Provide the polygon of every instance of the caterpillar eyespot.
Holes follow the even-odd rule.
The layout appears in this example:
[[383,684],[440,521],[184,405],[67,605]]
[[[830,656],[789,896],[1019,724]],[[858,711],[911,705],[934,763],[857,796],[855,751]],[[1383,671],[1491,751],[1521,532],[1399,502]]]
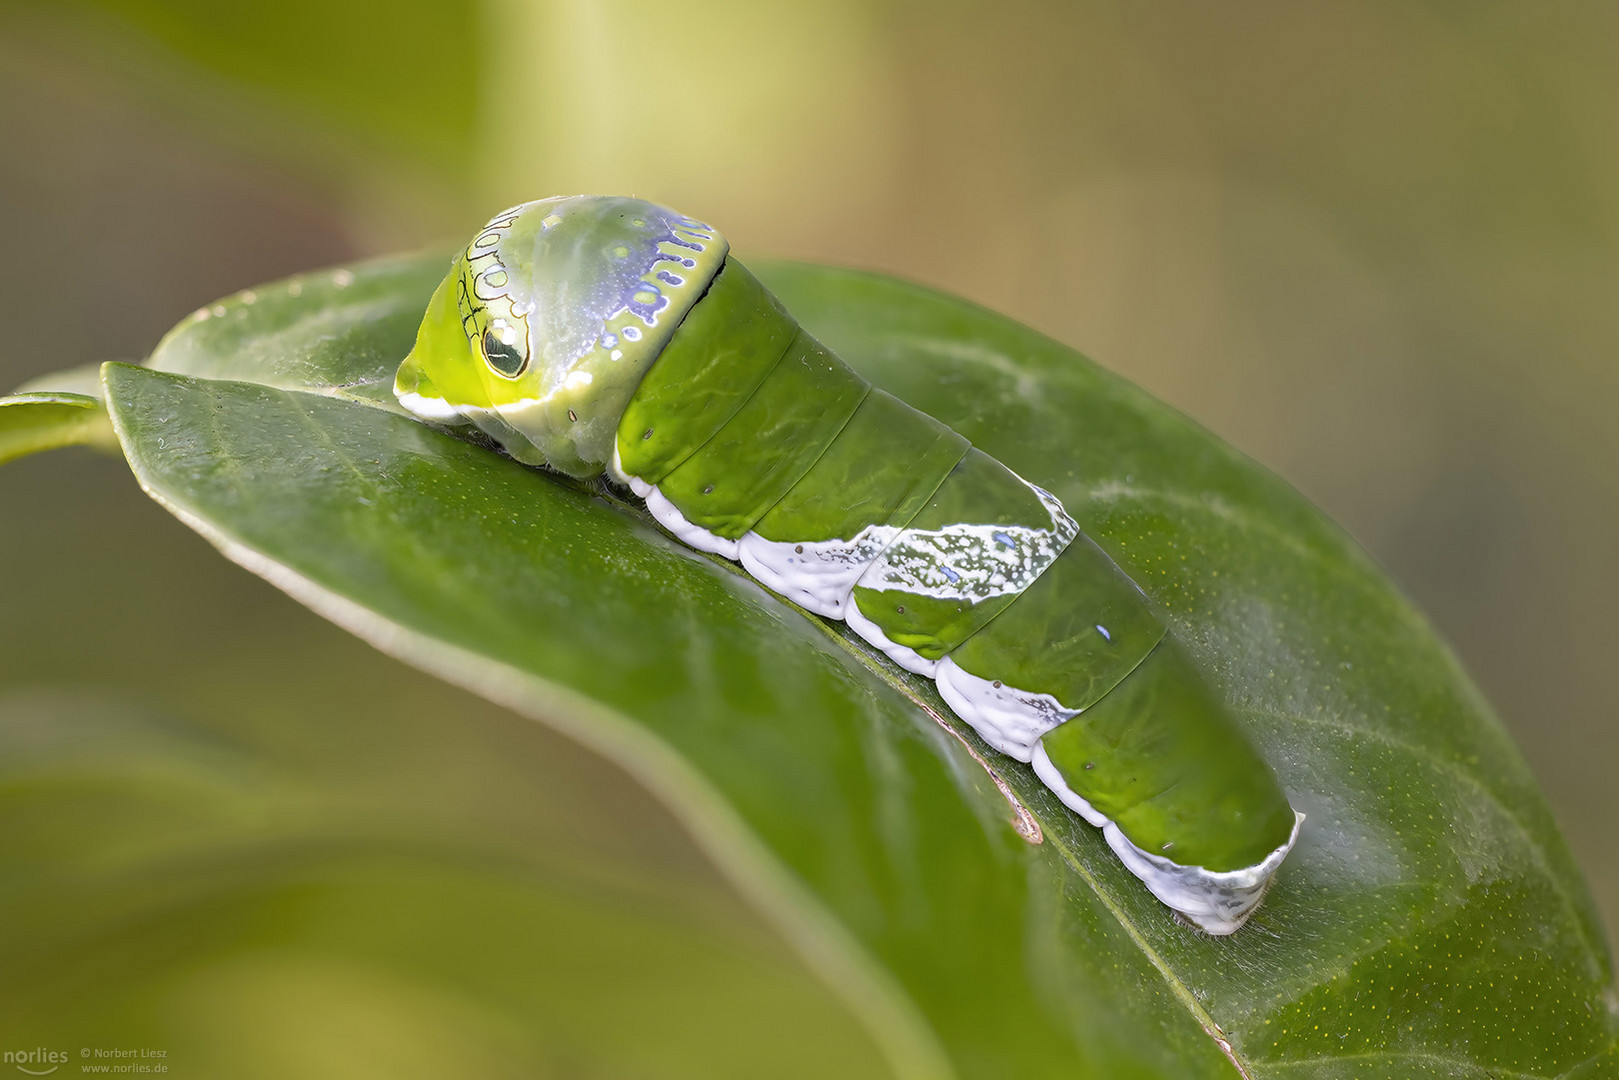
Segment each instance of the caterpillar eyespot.
[[[526,366],[527,360],[526,356],[516,348],[502,340],[495,327],[486,328],[480,342],[484,358],[488,365],[499,374],[508,378],[514,378],[520,375]],[[502,326],[503,331],[510,329]]]
[[1249,918],[1298,836],[1300,824],[1272,770],[1156,614],[1143,590],[1079,528],[1055,496],[1018,476],[947,426],[873,387],[807,333],[730,251],[722,235],[702,222],[641,200],[576,195],[526,203],[496,215],[459,255],[431,301],[394,385],[400,404],[427,422],[472,424],[521,461],[585,479],[604,474],[633,491],[659,523],[686,545],[739,562],[757,580],[818,616],[840,620],[902,668],[934,679],[947,705],[995,750],[1027,764],[1064,805],[1101,830],[1108,846],[1157,898],[1210,934],[1231,934]]

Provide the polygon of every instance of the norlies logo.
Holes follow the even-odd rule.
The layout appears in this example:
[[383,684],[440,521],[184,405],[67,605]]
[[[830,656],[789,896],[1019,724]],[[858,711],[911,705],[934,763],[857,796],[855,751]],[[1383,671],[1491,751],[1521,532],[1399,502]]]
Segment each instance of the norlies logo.
[[26,1074],[39,1076],[54,1073],[62,1065],[68,1062],[69,1056],[66,1051],[37,1047],[29,1050],[5,1050],[3,1056],[4,1064],[14,1064],[18,1071]]

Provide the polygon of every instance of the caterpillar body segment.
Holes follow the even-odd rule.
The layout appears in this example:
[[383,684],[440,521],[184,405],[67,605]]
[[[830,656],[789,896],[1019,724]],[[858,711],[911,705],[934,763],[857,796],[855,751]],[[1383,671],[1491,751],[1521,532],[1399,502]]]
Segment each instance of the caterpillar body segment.
[[994,748],[1025,763],[1073,810],[1102,829],[1111,848],[1159,899],[1211,934],[1231,934],[1249,917],[1297,836],[1299,823],[1272,772],[1127,575],[1079,529],[1060,503],[939,422],[872,386],[802,329],[706,224],[638,200],[583,196],[532,202],[497,215],[453,264],[395,381],[400,403],[426,421],[475,424],[520,460],[584,477],[605,472],[640,496],[659,523],[690,546],[736,560],[760,582],[820,616],[838,619],[906,669],[934,678],[946,702]]

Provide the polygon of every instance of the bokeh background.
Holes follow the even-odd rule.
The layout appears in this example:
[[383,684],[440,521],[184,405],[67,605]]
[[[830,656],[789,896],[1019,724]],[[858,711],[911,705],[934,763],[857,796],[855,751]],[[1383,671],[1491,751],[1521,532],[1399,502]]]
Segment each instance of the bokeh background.
[[[1619,926],[1619,712],[1611,684],[1619,587],[1619,8],[1596,0],[1519,4],[1359,0],[1335,5],[896,0],[691,0],[657,7],[620,0],[243,0],[59,0],[0,7],[0,390],[54,368],[142,356],[182,315],[222,294],[315,265],[458,239],[503,205],[559,191],[633,192],[720,223],[738,252],[869,266],[951,290],[1046,331],[1146,387],[1290,480],[1356,536],[1430,616],[1513,731],[1549,796],[1611,929]],[[0,932],[0,1037],[170,1039],[173,1059],[205,1075],[424,1075],[475,1060],[478,1075],[711,1074],[719,1013],[758,1015],[750,1035],[724,1042],[737,1070],[791,1043],[838,1048],[794,1062],[807,1075],[880,1068],[864,1034],[716,875],[675,824],[616,769],[556,737],[375,655],[221,559],[138,493],[121,462],[76,449],[0,469],[0,764],[0,789],[26,817],[0,841],[6,925]],[[569,972],[578,1000],[533,998],[533,970]],[[605,1002],[634,1038],[594,1031]],[[644,920],[651,948],[626,944],[623,920]],[[222,869],[219,852],[248,850],[253,867]],[[424,932],[442,946],[443,962],[422,959]]]

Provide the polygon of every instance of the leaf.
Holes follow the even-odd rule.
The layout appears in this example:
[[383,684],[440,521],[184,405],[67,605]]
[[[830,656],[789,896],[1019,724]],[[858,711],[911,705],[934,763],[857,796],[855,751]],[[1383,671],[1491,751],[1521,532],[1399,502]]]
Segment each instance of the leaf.
[[[470,720],[474,737],[434,720],[418,686],[380,702],[397,737],[437,756],[352,755],[356,732],[289,696],[258,723],[187,721],[76,692],[0,693],[0,779],[5,824],[0,843],[8,868],[0,989],[8,1045],[133,1046],[167,1048],[173,1075],[249,1077],[389,1077],[599,1075],[689,1077],[791,1074],[811,1079],[876,1056],[833,998],[751,941],[758,931],[714,919],[703,895],[665,868],[635,880],[547,840],[539,812],[610,832],[576,790],[577,813],[519,775],[545,745]],[[772,1060],[782,1037],[824,1037],[788,1061]],[[491,786],[508,801],[486,803]]]
[[145,370],[110,364],[104,374],[114,425],[143,487],[233,558],[389,653],[567,731],[621,761],[674,808],[717,861],[869,1021],[900,1075],[1372,1077],[1613,1075],[1618,1012],[1608,955],[1580,880],[1516,749],[1430,629],[1350,541],[1284,485],[1190,423],[1064,347],[970,305],[880,277],[808,267],[770,266],[763,275],[808,327],[876,382],[949,423],[1062,500],[1169,613],[1174,629],[1243,713],[1308,824],[1263,908],[1237,936],[1213,940],[1175,921],[1023,767],[995,756],[944,712],[927,681],[899,672],[830,624],[807,617],[720,561],[693,555],[649,526],[630,500],[555,480],[393,412],[385,385],[444,262],[427,257],[373,264],[267,287],[169,335]]
[[35,452],[73,445],[91,445],[112,450],[116,445],[105,411],[97,398],[81,394],[62,392],[29,392],[0,397],[0,464]]

